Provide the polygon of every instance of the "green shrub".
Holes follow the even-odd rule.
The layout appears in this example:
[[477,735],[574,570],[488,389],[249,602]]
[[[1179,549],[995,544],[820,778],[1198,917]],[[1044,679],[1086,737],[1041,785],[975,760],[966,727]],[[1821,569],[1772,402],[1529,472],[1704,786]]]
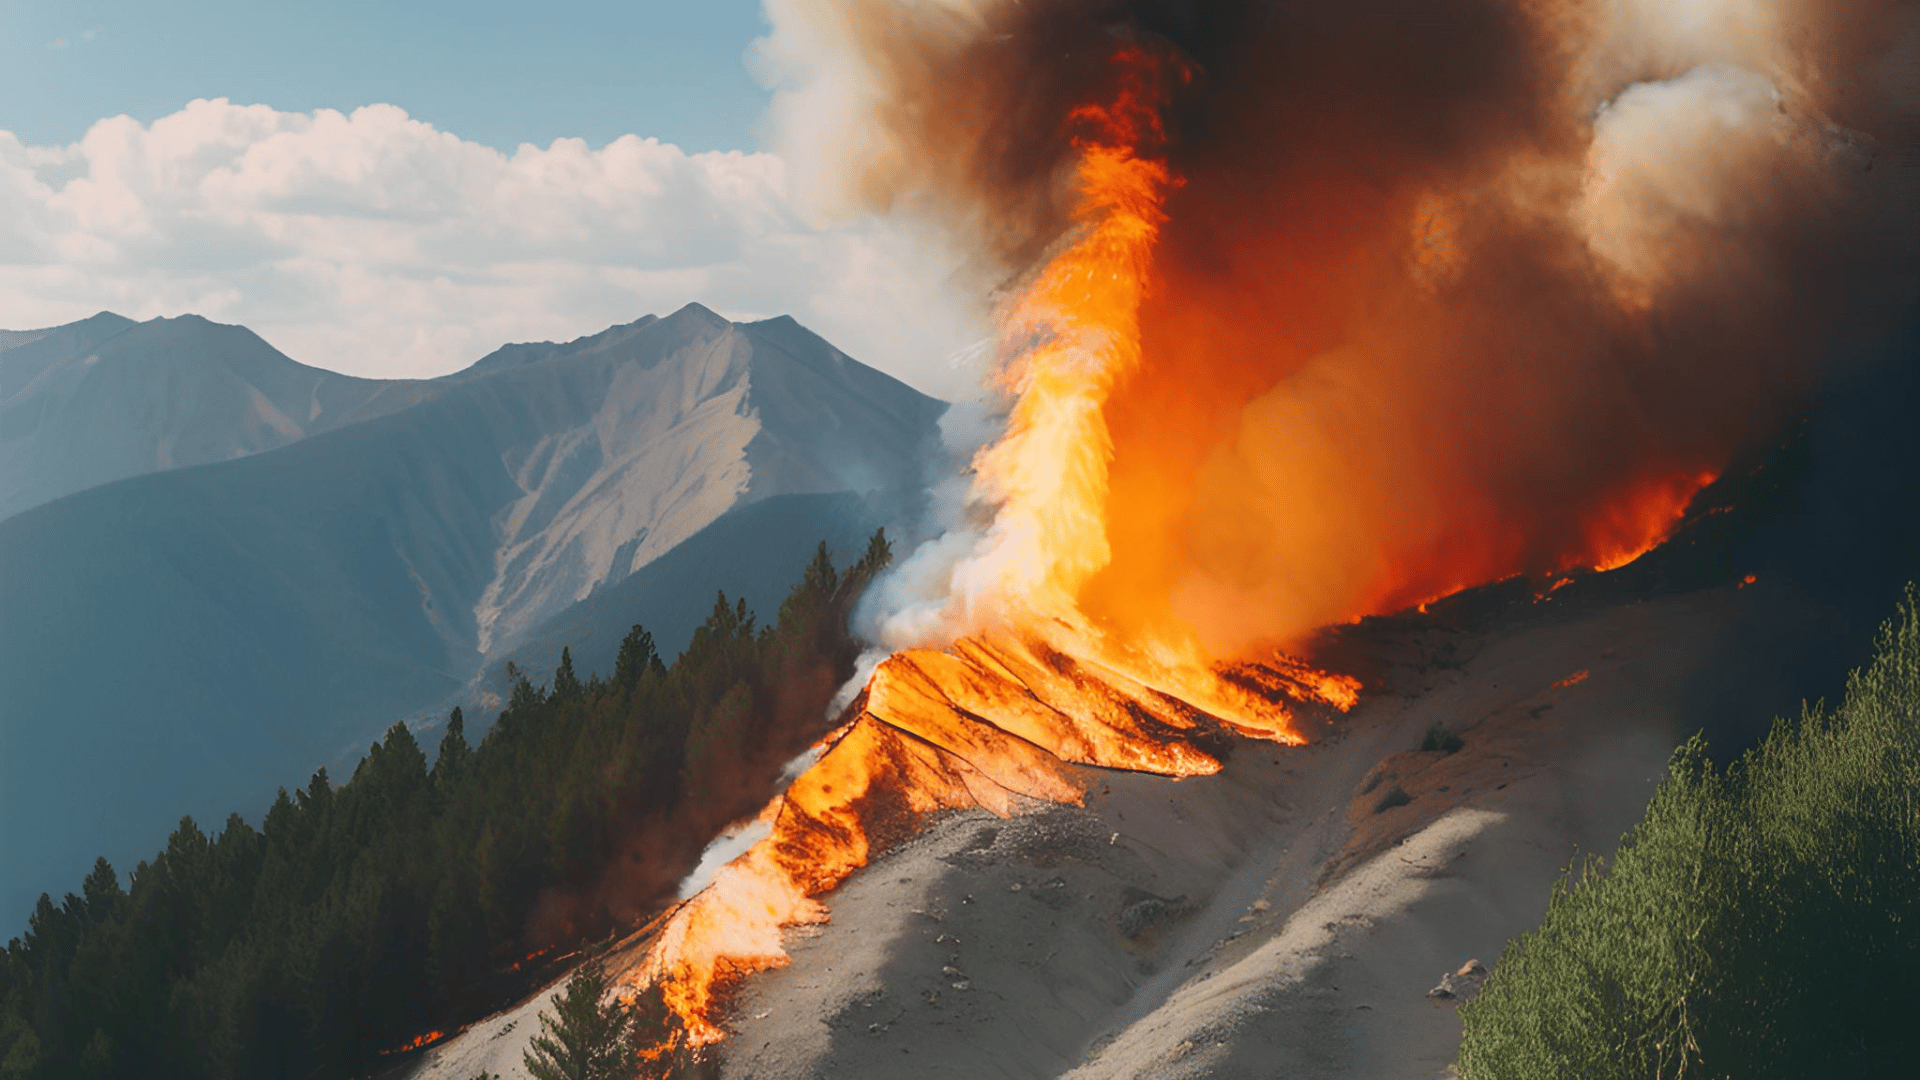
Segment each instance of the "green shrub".
[[1662,1078],[1782,1078],[1909,1075],[1920,1033],[1920,845],[1920,612],[1911,586],[1894,620],[1883,626],[1871,665],[1853,674],[1838,712],[1811,707],[1797,724],[1778,723],[1765,742],[1723,773],[1715,772],[1698,737],[1677,751],[1643,821],[1627,834],[1611,864],[1593,860],[1555,885],[1542,927],[1509,944],[1479,998],[1462,1009],[1464,1035],[1457,1067],[1464,1080]]

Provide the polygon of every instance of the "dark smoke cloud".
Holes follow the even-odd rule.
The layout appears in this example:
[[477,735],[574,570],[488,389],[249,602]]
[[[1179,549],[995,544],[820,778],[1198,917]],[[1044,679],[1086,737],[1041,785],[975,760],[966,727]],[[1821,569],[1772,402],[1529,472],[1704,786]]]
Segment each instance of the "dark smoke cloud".
[[1166,159],[1184,183],[1170,194],[1143,324],[1144,364],[1106,408],[1114,443],[1111,567],[1083,602],[1118,625],[1186,624],[1224,653],[1490,578],[1605,558],[1805,400],[1820,377],[1825,344],[1907,288],[1888,269],[1904,234],[1887,226],[1902,181],[1883,165],[1903,102],[1882,55],[1913,26],[1913,5],[1892,0],[1705,1],[1385,0],[1370,3],[772,0],[776,48],[814,59],[781,103],[786,131],[807,133],[821,183],[865,206],[916,211],[940,220],[992,278],[1015,280],[1072,228],[1072,110],[1112,94],[1115,50],[1128,43],[1193,72],[1165,105]]

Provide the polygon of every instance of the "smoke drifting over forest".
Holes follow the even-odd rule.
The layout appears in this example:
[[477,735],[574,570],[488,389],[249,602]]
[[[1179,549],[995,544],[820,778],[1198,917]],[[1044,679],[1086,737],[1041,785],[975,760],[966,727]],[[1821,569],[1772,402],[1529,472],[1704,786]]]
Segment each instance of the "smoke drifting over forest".
[[1828,345],[1886,306],[1888,169],[1872,170],[1895,117],[1880,63],[1903,6],[1893,0],[1810,0],[1574,3],[1551,0],[1407,0],[1359,5],[1253,2],[775,0],[766,59],[788,81],[775,106],[775,127],[808,152],[800,176],[830,202],[920,215],[942,226],[982,279],[1014,293],[1077,228],[1075,110],[1113,97],[1122,49],[1147,53],[1165,74],[1160,137],[1139,152],[1164,158],[1173,177],[1139,315],[1140,361],[1101,404],[1111,449],[1105,528],[1111,556],[1078,597],[1087,615],[1122,634],[1178,625],[1220,657],[1290,640],[1317,626],[1507,575],[1609,564],[1646,546],[1741,449],[1774,431],[1818,386]]

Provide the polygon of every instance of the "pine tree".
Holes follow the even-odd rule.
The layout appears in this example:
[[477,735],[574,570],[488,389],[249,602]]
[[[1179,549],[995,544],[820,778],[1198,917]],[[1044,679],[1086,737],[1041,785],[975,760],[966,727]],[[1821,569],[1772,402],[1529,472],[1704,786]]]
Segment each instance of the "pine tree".
[[618,1000],[607,1001],[610,982],[599,960],[585,962],[569,979],[562,993],[554,1001],[555,1015],[540,1014],[542,1032],[523,1055],[525,1066],[536,1080],[630,1080],[638,1070],[634,1017],[629,1007]]
[[859,565],[869,575],[876,574],[890,563],[892,558],[892,546],[886,537],[884,528],[879,528],[871,538],[867,549]]
[[569,648],[563,647],[560,664],[555,673],[552,685],[552,697],[558,700],[573,700],[579,698],[584,690],[577,676],[571,658]]
[[8,1014],[0,1024],[0,1080],[25,1080],[33,1075],[41,1060],[41,1042],[31,1026],[17,1015]]
[[839,582],[839,576],[826,543],[822,541],[818,545],[815,556],[804,572],[802,582],[802,588],[816,591],[824,596],[831,596],[835,591]]
[[657,669],[664,674],[664,666],[658,653],[652,635],[639,624],[634,624],[620,647],[615,666],[614,682],[624,688],[632,688],[647,671]]
[[98,857],[92,871],[83,882],[83,895],[86,902],[89,918],[95,924],[103,923],[118,907],[126,896],[119,885],[116,873],[104,857]]
[[450,715],[446,731],[443,737],[431,775],[434,785],[443,790],[449,790],[464,778],[473,751],[464,734],[464,717],[460,706],[455,706]]

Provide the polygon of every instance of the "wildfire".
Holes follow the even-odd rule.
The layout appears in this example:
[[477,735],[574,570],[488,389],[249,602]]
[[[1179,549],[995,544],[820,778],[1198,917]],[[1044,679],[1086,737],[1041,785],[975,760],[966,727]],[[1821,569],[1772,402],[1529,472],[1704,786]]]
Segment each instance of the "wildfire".
[[952,573],[957,618],[962,626],[1032,626],[1055,618],[1077,623],[1079,591],[1110,559],[1105,517],[1111,443],[1103,408],[1116,382],[1135,369],[1140,361],[1138,316],[1153,245],[1164,217],[1161,204],[1173,179],[1163,161],[1141,155],[1140,148],[1161,138],[1158,114],[1167,67],[1139,49],[1124,49],[1115,59],[1122,80],[1115,101],[1108,107],[1081,106],[1069,116],[1080,157],[1077,178],[1082,196],[1076,215],[1081,234],[1043,268],[1007,317],[998,385],[1015,399],[1002,440],[978,453],[973,463],[975,496],[996,508],[992,528],[975,553]]
[[1596,558],[1592,569],[1603,572],[1626,566],[1666,539],[1685,513],[1694,496],[1717,478],[1718,473],[1710,471],[1674,477],[1644,485],[1624,498],[1607,505],[1604,515],[1588,527],[1588,549]]
[[545,957],[552,952],[552,946],[546,946],[532,952],[511,964],[506,972],[510,974],[520,972],[523,967]]
[[[1713,436],[1651,442],[1612,419],[1654,401],[1635,381],[1665,368],[1651,346],[1669,313],[1642,304],[1622,309],[1583,269],[1594,264],[1572,217],[1538,210],[1574,198],[1584,165],[1556,166],[1528,156],[1547,145],[1529,131],[1526,154],[1494,155],[1451,180],[1459,193],[1397,176],[1427,160],[1353,153],[1275,157],[1259,146],[1170,166],[1162,111],[1193,70],[1170,49],[1122,45],[1107,68],[1102,104],[1077,104],[1062,115],[1078,196],[1070,228],[1003,313],[996,383],[1010,401],[1005,434],[973,459],[973,499],[991,521],[949,569],[936,607],[889,623],[888,640],[902,647],[875,670],[817,762],[764,811],[769,833],[658,924],[635,979],[658,988],[694,1045],[722,1039],[717,1003],[734,979],[786,963],[782,929],[828,918],[820,897],[930,815],[970,807],[1005,816],[1037,803],[1080,803],[1082,765],[1130,769],[1175,777],[1210,774],[1221,767],[1204,748],[1221,733],[1297,744],[1291,708],[1300,702],[1350,710],[1359,683],[1271,651],[1316,627],[1428,601],[1485,581],[1550,572],[1562,588],[1583,568],[1622,567],[1664,539],[1715,472],[1701,469],[1754,422],[1733,408],[1715,413]],[[1189,178],[1227,180],[1224,203],[1201,202],[1186,233],[1173,214]],[[933,106],[887,112],[923,136],[974,130]],[[1260,120],[1305,138],[1325,134],[1304,107]],[[1236,163],[1256,149],[1288,174],[1248,184]],[[961,163],[1006,149],[994,124],[978,146],[928,156]],[[1541,453],[1542,448],[1621,443],[1619,452]],[[919,9],[888,6],[886,18],[912,21]],[[1349,155],[1383,172],[1346,172]],[[1016,39],[983,31],[983,49]],[[1015,23],[1027,5],[999,5]]]
[[1243,710],[1263,702],[1267,718],[1261,725],[1210,713],[1123,673],[1005,633],[961,639],[947,651],[909,650],[888,658],[875,672],[847,724],[818,761],[769,807],[772,831],[665,921],[638,976],[657,985],[696,1045],[724,1037],[715,1017],[717,998],[734,979],[787,963],[781,930],[827,919],[819,899],[891,842],[911,834],[929,814],[976,807],[1004,817],[1036,803],[1081,803],[1085,792],[1076,763],[1186,777],[1216,772],[1220,762],[1193,745],[1195,736],[1231,730],[1292,743],[1300,737],[1285,726],[1288,699],[1321,701],[1344,710],[1357,699],[1358,683],[1283,658],[1273,665],[1240,665],[1220,682],[1238,687]]
[[1110,557],[1105,530],[1109,441],[1102,410],[1109,390],[1140,362],[1137,316],[1165,193],[1175,182],[1164,163],[1142,153],[1160,139],[1158,108],[1167,80],[1185,78],[1185,70],[1130,47],[1115,58],[1119,87],[1111,104],[1072,112],[1081,199],[1077,235],[1046,265],[1008,316],[1001,384],[1014,400],[1005,437],[975,459],[975,495],[995,508],[994,523],[973,553],[954,567],[942,648],[909,648],[880,663],[835,741],[768,811],[771,832],[665,920],[638,975],[657,986],[695,1044],[717,1041],[716,996],[739,977],[786,963],[780,931],[827,918],[818,898],[931,813],[977,807],[1004,817],[1034,803],[1080,803],[1085,792],[1074,764],[1126,769],[1179,777],[1209,774],[1221,767],[1198,743],[1222,731],[1287,743],[1302,741],[1289,722],[1288,702],[1317,702],[1345,711],[1356,702],[1360,685],[1279,654],[1267,662],[1215,667],[1193,640],[1173,634],[1118,639],[1089,620],[1078,607],[1081,590]]

